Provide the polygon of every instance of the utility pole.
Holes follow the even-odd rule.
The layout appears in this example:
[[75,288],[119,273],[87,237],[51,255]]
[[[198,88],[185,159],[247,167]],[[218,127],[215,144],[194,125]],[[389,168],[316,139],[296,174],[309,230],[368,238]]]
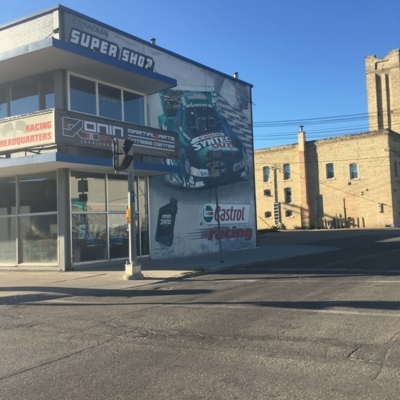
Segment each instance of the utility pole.
[[136,223],[135,200],[135,191],[134,184],[135,186],[134,175],[134,166],[133,161],[128,169],[128,189],[129,221],[129,230],[130,234],[129,247],[129,262],[126,262],[125,267],[125,273],[123,277],[124,280],[136,280],[143,279],[143,275],[141,272],[141,265],[137,261],[137,254],[136,231]]
[[134,156],[133,151],[133,142],[129,140],[119,139],[115,139],[113,143],[113,164],[115,171],[123,171],[128,170],[128,207],[126,215],[129,228],[129,262],[126,262],[125,267],[125,273],[123,277],[124,280],[135,280],[142,279],[141,266],[137,261],[136,229],[135,195],[134,184],[135,186],[134,175],[134,165],[133,160]]
[[222,150],[215,150],[207,152],[207,158],[211,161],[207,164],[209,172],[209,177],[210,179],[214,178],[215,187],[216,209],[217,220],[218,236],[219,245],[220,263],[224,263],[222,255],[222,245],[221,238],[220,219],[219,211],[218,194],[218,178],[220,175],[220,161],[219,161],[222,157]]

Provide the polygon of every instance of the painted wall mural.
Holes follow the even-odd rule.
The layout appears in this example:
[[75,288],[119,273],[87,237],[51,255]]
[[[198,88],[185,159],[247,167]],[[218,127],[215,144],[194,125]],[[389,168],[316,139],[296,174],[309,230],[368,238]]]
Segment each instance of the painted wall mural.
[[[161,73],[178,79],[179,86],[150,97],[150,116],[151,125],[160,129],[174,132],[178,135],[180,148],[178,160],[166,159],[165,163],[180,166],[180,173],[154,177],[150,181],[150,202],[152,213],[151,224],[154,232],[152,239],[152,258],[178,257],[219,251],[219,244],[221,240],[222,251],[256,247],[256,232],[254,212],[253,140],[251,118],[250,87],[234,80],[192,65],[190,69],[191,76],[185,77],[191,84],[180,84],[185,73],[176,76],[176,71],[187,71],[186,62],[177,60],[175,68]],[[163,236],[160,241],[160,232],[169,232]],[[204,86],[204,80],[209,84]]]
[[220,241],[223,250],[242,249],[256,247],[256,238],[252,119],[251,104],[251,86],[235,78],[219,73],[194,62],[177,56],[157,46],[139,40],[96,22],[87,20],[81,16],[65,13],[64,20],[64,40],[73,44],[144,69],[176,79],[178,83],[177,87],[147,97],[147,123],[150,128],[172,132],[177,136],[179,144],[179,158],[174,160],[165,158],[164,163],[180,166],[180,173],[151,177],[149,187],[151,246],[151,257],[156,258],[187,256],[202,253],[218,252]]

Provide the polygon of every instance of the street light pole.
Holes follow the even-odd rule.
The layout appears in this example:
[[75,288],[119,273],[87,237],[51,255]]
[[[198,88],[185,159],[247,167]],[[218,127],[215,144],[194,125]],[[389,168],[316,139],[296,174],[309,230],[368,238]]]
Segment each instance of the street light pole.
[[215,191],[216,205],[216,209],[218,218],[217,223],[218,230],[219,244],[220,262],[220,263],[224,263],[224,261],[222,257],[222,245],[221,238],[220,219],[219,207],[218,198],[218,187],[217,178],[215,178]]
[[221,169],[220,160],[222,157],[222,150],[215,150],[207,152],[207,158],[210,162],[207,164],[209,172],[209,178],[214,179],[215,187],[216,208],[217,218],[218,235],[220,259],[220,263],[224,263],[222,256],[222,243],[221,239],[220,218],[218,198],[218,178],[221,174],[220,167]]
[[129,236],[130,237],[129,244],[129,261],[125,265],[125,274],[123,278],[125,280],[136,280],[143,279],[143,275],[141,272],[141,265],[137,261],[136,227],[135,197],[135,192],[134,187],[135,183],[134,178],[134,165],[133,160],[128,169],[128,204],[130,209],[130,213]]

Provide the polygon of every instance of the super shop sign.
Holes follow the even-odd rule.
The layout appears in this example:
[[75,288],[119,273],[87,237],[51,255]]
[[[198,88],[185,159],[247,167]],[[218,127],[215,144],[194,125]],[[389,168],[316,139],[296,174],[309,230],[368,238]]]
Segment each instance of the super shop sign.
[[214,204],[207,204],[203,206],[202,213],[202,220],[208,225],[216,225],[219,219],[220,225],[244,224],[249,224],[250,204],[219,204],[218,207]]

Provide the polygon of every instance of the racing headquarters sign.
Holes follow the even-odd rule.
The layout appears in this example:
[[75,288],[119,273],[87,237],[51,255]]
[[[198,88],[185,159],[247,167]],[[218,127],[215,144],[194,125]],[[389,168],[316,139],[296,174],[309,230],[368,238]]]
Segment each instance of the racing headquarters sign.
[[54,127],[54,122],[53,112],[49,112],[45,113],[32,115],[21,118],[10,119],[0,122],[0,152],[8,151],[51,144],[55,144]]
[[208,225],[216,225],[218,222],[218,218],[221,225],[244,224],[248,224],[249,222],[250,205],[246,204],[219,204],[218,208],[215,204],[207,204],[203,206],[202,213],[202,218],[204,222]]
[[68,13],[65,13],[65,40],[69,42],[92,51],[97,52],[138,67],[153,71],[155,63],[152,58],[137,51],[135,47],[141,46],[142,50],[144,45],[127,37],[112,31],[110,29]]

